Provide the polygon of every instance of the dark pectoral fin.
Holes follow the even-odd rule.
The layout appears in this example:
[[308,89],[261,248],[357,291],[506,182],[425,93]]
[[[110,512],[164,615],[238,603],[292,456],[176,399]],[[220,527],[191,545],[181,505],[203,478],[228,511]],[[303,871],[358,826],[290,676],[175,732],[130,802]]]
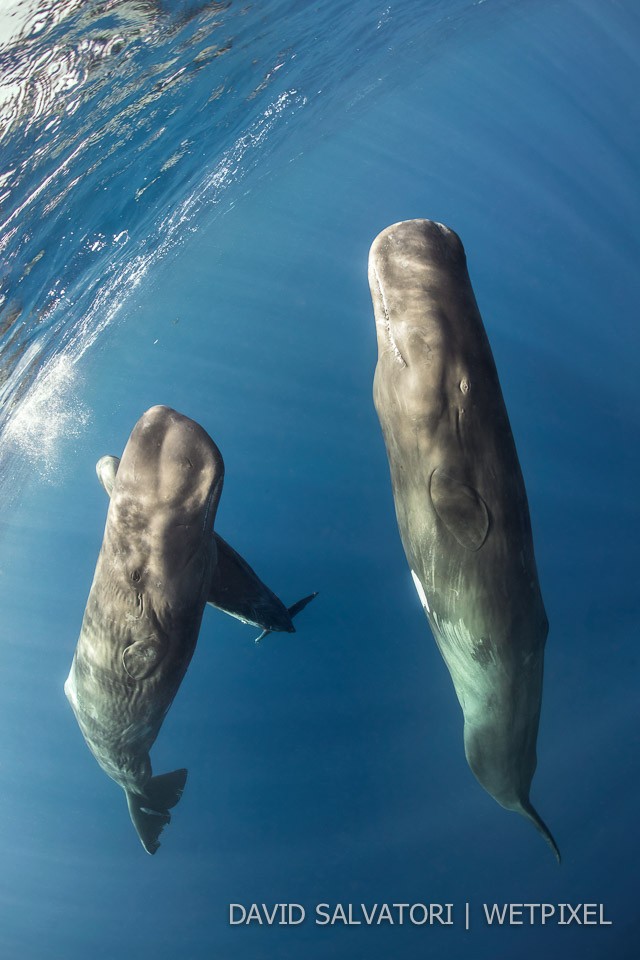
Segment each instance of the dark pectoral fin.
[[208,602],[222,611],[243,621],[270,631],[294,632],[290,615],[283,603],[261,580],[241,556],[222,538],[214,534],[217,550],[217,562],[212,579]]
[[451,477],[441,468],[436,468],[431,476],[430,491],[432,503],[437,514],[449,531],[462,546],[475,552],[481,547],[487,536],[489,528],[489,514],[485,502],[475,489]]

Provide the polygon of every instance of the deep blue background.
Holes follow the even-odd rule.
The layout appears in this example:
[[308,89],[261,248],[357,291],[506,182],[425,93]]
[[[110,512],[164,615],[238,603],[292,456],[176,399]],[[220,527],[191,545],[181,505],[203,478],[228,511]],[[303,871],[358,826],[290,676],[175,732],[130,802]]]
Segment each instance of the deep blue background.
[[[237,186],[223,212],[204,211],[181,244],[145,273],[115,322],[61,384],[49,415],[86,428],[64,430],[41,459],[30,446],[21,452],[33,475],[1,519],[0,606],[2,613],[0,944],[3,956],[133,958],[400,958],[636,957],[638,829],[637,559],[639,438],[637,305],[639,124],[638,15],[633,2],[577,2],[515,5],[432,46],[415,49],[355,114],[291,123],[269,175]],[[380,228],[416,215],[442,220],[460,233],[498,368],[528,489],[540,577],[550,623],[539,753],[532,797],[564,853],[561,868],[528,823],[502,810],[478,787],[463,758],[461,712],[413,588],[396,530],[385,453],[370,395],[377,347],[365,271],[368,247]],[[120,453],[138,415],[160,401],[202,422],[224,454],[227,474],[217,526],[287,603],[316,588],[321,595],[299,618],[297,635],[272,636],[256,648],[251,629],[208,609],[192,666],[152,752],[155,771],[188,766],[188,786],[154,860],[144,855],[130,825],[123,795],[105,778],[82,741],[62,692],[99,549],[107,503],[93,467],[103,453]],[[454,902],[455,927],[229,927],[228,903],[302,902],[311,914],[317,902]],[[490,902],[604,902],[612,927],[484,927],[480,905]],[[472,931],[461,927],[464,901],[472,903]]]

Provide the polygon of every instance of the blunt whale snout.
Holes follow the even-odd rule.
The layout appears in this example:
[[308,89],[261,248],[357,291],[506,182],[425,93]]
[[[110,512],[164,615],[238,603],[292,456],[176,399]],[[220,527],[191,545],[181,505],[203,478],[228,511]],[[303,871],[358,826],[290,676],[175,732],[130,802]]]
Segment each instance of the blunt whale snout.
[[[396,223],[381,232],[371,246],[369,257],[369,279],[375,315],[380,361],[390,360],[396,369],[429,363],[433,358],[433,351],[442,348],[450,320],[446,305],[466,274],[466,259],[462,243],[455,232],[442,224],[427,220],[413,220]],[[468,285],[472,303],[474,297]]]
[[198,423],[168,407],[156,405],[144,413],[134,426],[121,458],[102,458],[98,464],[98,475],[111,496],[108,530],[118,531],[120,555],[126,559],[128,570],[146,570],[140,589],[162,593],[168,606],[179,606],[183,600],[189,605],[192,592],[202,590],[200,564],[211,561],[209,545],[224,480],[224,463],[218,447]]
[[123,505],[134,505],[140,522],[157,526],[165,516],[177,527],[193,527],[193,534],[199,529],[204,533],[212,528],[224,478],[224,461],[216,444],[196,422],[166,406],[151,407],[136,423],[117,467],[117,484],[114,483],[114,458],[103,458],[97,463],[98,474],[105,487],[115,491],[114,504],[116,509]]

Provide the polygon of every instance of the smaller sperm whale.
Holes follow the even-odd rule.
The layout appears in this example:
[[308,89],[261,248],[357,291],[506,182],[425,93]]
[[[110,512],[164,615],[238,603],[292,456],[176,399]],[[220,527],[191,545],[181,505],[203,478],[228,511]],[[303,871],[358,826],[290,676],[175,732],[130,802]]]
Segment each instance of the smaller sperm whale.
[[223,484],[224,464],[217,446],[199,424],[166,406],[154,406],[135,425],[121,458],[101,457],[96,471],[110,498],[104,536],[65,691],[86,742],[100,766],[125,792],[131,819],[145,850],[154,855],[160,844],[158,839],[184,789],[188,770],[183,768],[154,777],[148,755],[184,676],[195,649],[205,605],[209,603],[265,631],[294,631],[292,616],[310,601],[308,597],[288,610],[241,557],[213,529]]

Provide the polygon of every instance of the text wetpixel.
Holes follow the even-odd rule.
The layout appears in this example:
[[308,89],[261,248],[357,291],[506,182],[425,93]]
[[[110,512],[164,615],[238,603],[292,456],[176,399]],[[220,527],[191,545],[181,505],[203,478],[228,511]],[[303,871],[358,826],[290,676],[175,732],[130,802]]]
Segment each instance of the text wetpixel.
[[492,925],[506,925],[511,926],[528,924],[528,925],[553,923],[559,925],[612,925],[612,921],[605,918],[604,905],[593,903],[576,904],[560,903],[556,904],[542,903],[525,903],[495,904],[483,904],[484,913],[487,924]]

